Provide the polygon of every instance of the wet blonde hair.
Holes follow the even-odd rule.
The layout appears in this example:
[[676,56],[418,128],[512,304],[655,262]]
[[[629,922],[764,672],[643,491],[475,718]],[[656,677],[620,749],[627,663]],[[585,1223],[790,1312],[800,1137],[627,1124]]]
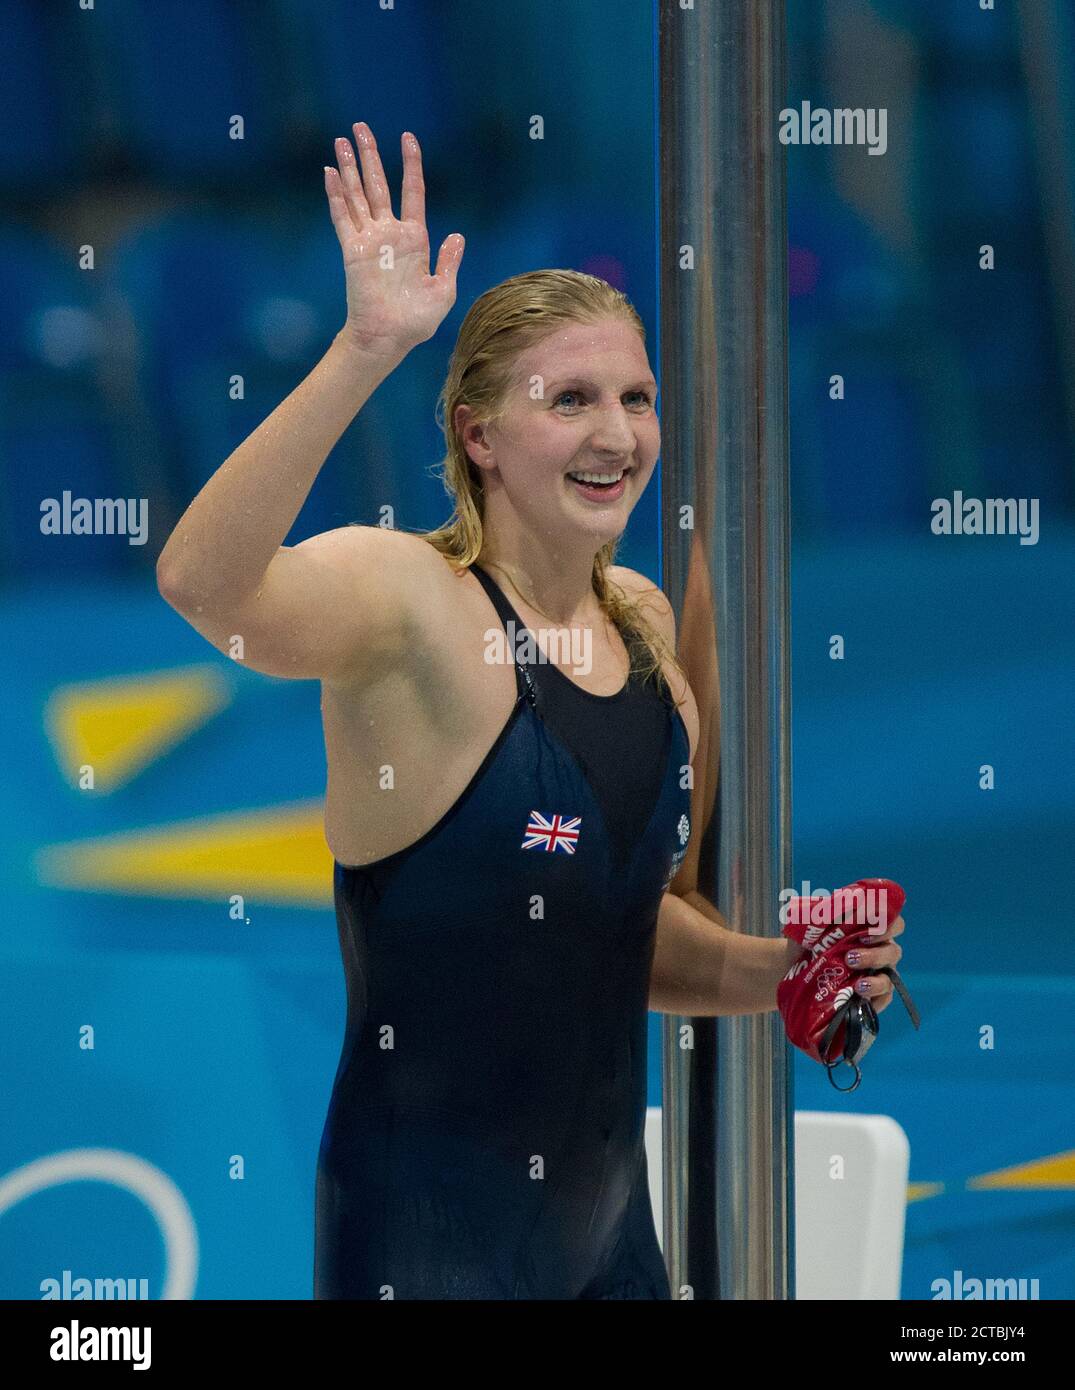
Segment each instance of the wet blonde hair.
[[[645,342],[643,321],[625,295],[602,279],[574,270],[546,269],[518,274],[487,290],[472,304],[461,324],[436,409],[436,420],[445,436],[447,453],[435,470],[454,504],[453,516],[440,528],[418,534],[447,558],[456,570],[467,569],[482,557],[484,494],[481,470],[470,460],[454,422],[458,405],[469,405],[482,423],[491,423],[503,416],[517,358],[559,326],[569,323],[590,323],[616,316],[632,325]],[[631,668],[643,681],[652,676],[662,694],[672,697],[661,663],[667,659],[682,673],[684,669],[664,638],[633,599],[608,575],[619,541],[618,537],[602,546],[595,557],[591,582],[603,613],[618,628],[630,656]]]

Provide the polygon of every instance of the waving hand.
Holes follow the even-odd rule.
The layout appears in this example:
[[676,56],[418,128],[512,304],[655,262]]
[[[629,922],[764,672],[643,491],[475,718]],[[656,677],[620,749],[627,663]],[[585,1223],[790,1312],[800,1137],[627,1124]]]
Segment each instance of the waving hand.
[[432,337],[455,302],[457,274],[464,250],[464,237],[453,232],[442,243],[433,275],[429,273],[430,246],[425,220],[425,188],[418,140],[409,131],[402,134],[403,175],[400,218],[394,217],[388,185],[372,131],[364,122],[355,122],[353,129],[361,163],[361,176],[350,141],[339,137],[334,144],[339,168],[325,167],[325,185],[332,219],[343,254],[346,281],[347,311],[345,330],[360,346],[404,352]]

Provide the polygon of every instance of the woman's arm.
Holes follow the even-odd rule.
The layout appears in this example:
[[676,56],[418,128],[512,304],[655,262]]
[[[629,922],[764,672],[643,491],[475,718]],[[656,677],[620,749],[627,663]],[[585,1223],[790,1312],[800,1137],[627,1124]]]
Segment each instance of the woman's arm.
[[392,585],[379,595],[370,589],[380,571],[374,556],[386,547],[372,528],[345,528],[313,537],[292,549],[282,545],[332,447],[374,389],[402,359],[364,353],[339,334],[312,372],[209,478],[174,529],[157,562],[158,587],[165,599],[214,645],[226,651],[236,634],[243,637],[243,662],[271,675],[310,677],[327,674],[377,638],[373,622],[393,620]]
[[762,938],[731,931],[715,907],[701,899],[708,911],[703,912],[684,897],[665,892],[659,910],[654,960],[650,979],[649,1006],[651,1011],[686,1016],[740,1015],[776,1010],[776,986],[801,953],[801,946],[785,937]]
[[232,454],[198,493],[168,540],[157,562],[158,585],[165,599],[218,648],[231,652],[235,637],[242,637],[242,659],[254,669],[273,675],[331,679],[379,668],[392,645],[405,640],[407,604],[412,596],[404,579],[414,552],[399,535],[372,527],[344,527],[286,548],[283,543],[330,451],[361,407],[414,346],[430,338],[453,303],[463,240],[457,233],[443,243],[434,276],[430,274],[420,153],[414,136],[404,134],[401,220],[395,219],[372,133],[362,124],[355,126],[365,184],[360,179],[349,141],[335,142],[340,171],[326,169],[326,192],[344,260],[348,308],[346,323],[314,370]]

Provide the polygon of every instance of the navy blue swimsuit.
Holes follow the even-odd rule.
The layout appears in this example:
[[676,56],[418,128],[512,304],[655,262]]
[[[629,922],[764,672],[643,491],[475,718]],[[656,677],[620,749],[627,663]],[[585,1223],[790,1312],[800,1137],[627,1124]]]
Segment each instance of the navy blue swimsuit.
[[[411,846],[362,867],[334,866],[335,904],[348,998],[345,1036],[320,1148],[316,1183],[314,1297],[333,1299],[669,1299],[671,1294],[651,1211],[644,1143],[648,990],[659,904],[689,839],[688,738],[682,719],[653,683],[631,674],[621,691],[605,698],[582,690],[551,662],[523,660],[514,644],[517,698],[505,725],[459,799]],[[473,566],[509,637],[527,628],[488,574]]]

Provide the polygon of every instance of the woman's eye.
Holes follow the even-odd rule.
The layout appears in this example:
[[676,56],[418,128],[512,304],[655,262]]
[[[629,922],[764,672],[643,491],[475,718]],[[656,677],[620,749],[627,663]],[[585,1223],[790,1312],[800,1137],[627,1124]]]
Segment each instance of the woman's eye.
[[[644,406],[652,405],[652,397],[648,391],[640,389],[626,393],[625,398],[629,400],[634,398]],[[582,392],[568,390],[560,393],[556,398],[554,403],[559,406],[567,397],[574,398],[575,402],[580,402],[582,398]]]

